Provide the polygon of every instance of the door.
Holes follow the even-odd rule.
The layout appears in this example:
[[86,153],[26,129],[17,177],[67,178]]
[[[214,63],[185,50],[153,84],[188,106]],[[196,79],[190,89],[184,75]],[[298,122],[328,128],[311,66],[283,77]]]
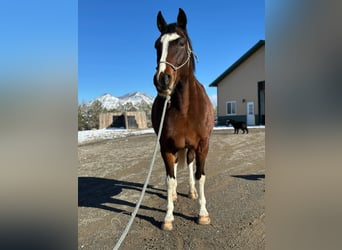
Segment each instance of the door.
[[138,125],[136,121],[135,116],[129,116],[127,117],[128,121],[128,128],[131,129],[137,129],[138,127]]
[[255,121],[254,108],[254,102],[247,102],[247,125],[255,125]]
[[258,116],[258,121],[259,125],[265,125],[265,81],[261,81],[259,82],[258,83],[258,111],[259,109]]

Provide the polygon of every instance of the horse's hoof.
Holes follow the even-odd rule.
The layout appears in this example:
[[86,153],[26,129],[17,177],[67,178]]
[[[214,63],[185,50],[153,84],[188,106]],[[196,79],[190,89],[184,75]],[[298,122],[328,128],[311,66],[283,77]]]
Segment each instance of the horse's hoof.
[[199,216],[197,222],[198,224],[202,225],[206,225],[210,224],[210,219],[209,215],[204,215],[206,216]]
[[161,230],[167,231],[171,231],[173,228],[172,221],[166,221],[164,223],[163,221],[161,228],[163,229]]
[[198,198],[198,195],[196,191],[192,191],[194,192],[189,192],[188,196],[189,198],[194,200]]

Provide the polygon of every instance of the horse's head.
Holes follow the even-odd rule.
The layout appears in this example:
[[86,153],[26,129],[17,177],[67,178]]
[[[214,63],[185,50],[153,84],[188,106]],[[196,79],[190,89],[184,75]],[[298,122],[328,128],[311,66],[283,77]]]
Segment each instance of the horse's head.
[[155,85],[159,95],[166,96],[171,95],[177,83],[192,70],[194,69],[194,57],[193,59],[191,44],[186,29],[187,20],[185,12],[180,8],[177,19],[177,23],[167,24],[159,10],[157,18],[157,25],[160,32],[161,33],[155,44],[157,55],[157,70],[154,76],[154,85]]

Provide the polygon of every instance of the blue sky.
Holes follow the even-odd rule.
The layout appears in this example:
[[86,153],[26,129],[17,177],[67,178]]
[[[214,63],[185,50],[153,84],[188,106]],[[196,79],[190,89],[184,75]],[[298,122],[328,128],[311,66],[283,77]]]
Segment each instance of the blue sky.
[[156,16],[160,9],[167,23],[176,22],[179,6],[186,12],[188,21],[187,28],[195,52],[200,59],[196,66],[196,77],[205,87],[209,96],[216,97],[216,89],[208,86],[215,79],[260,39],[265,39],[265,4],[263,0],[244,0],[234,1],[228,0],[194,1],[177,0],[167,1],[146,1],[134,0],[121,1],[99,0],[83,0],[78,2],[78,103],[87,102],[105,93],[109,93],[118,97],[130,92],[139,91],[143,92],[154,97],[157,93],[152,80],[156,65],[156,55],[153,42],[159,37],[159,32],[156,26]]

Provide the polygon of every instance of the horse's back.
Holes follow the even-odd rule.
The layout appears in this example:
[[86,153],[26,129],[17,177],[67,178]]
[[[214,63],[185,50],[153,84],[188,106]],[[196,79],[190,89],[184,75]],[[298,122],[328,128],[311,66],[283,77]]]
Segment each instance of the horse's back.
[[196,100],[195,98],[196,104],[192,106],[195,107],[200,107],[195,111],[199,111],[198,112],[195,117],[198,117],[197,122],[201,122],[200,123],[204,122],[210,134],[214,126],[214,110],[210,100],[207,94],[203,85],[197,81],[198,90],[199,90],[198,98]]

